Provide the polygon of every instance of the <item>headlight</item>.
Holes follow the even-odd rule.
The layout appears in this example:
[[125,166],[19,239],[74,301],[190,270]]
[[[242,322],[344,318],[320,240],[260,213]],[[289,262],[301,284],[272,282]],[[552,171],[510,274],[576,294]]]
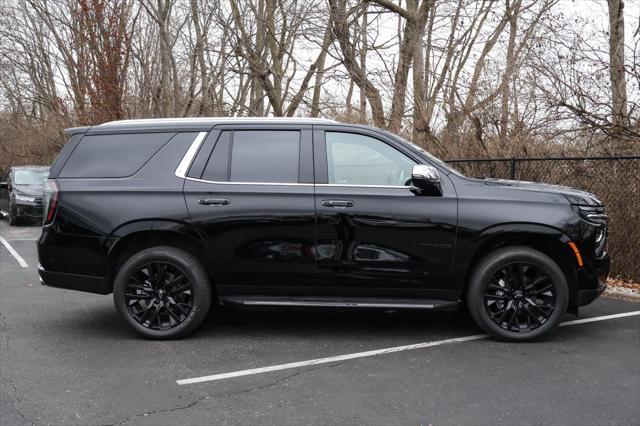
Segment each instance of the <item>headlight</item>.
[[16,193],[15,198],[18,201],[28,202],[31,203],[35,202],[36,199],[33,197],[26,196],[17,194]]
[[596,226],[594,241],[594,254],[597,258],[603,255],[606,248],[608,217],[603,206],[573,206],[577,210],[580,216],[587,221]]
[[579,206],[577,206],[579,213],[582,217],[588,221],[606,226],[608,221],[608,217],[605,211],[604,207]]
[[602,255],[604,251],[606,243],[607,237],[607,229],[604,225],[599,227],[596,231],[595,238],[595,255],[598,257]]

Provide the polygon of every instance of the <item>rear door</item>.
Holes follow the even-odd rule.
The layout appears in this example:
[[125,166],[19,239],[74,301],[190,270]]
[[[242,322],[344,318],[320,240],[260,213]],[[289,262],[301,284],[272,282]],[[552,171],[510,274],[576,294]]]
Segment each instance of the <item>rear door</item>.
[[313,251],[315,220],[311,126],[279,125],[230,125],[216,127],[205,140],[188,173],[184,188],[185,199],[192,221],[209,242],[213,250],[216,283],[221,295],[240,294],[297,294],[314,279],[314,264]]

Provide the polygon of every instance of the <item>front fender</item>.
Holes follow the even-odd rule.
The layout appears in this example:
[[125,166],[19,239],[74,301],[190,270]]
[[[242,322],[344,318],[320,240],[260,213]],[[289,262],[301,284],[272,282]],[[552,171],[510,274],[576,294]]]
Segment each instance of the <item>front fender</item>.
[[483,257],[500,247],[517,245],[530,247],[542,252],[549,256],[559,265],[566,277],[570,292],[570,299],[577,298],[577,266],[575,254],[568,244],[572,239],[560,229],[544,224],[525,222],[513,222],[494,225],[476,233],[459,235],[456,249],[452,281],[462,296],[475,266]]

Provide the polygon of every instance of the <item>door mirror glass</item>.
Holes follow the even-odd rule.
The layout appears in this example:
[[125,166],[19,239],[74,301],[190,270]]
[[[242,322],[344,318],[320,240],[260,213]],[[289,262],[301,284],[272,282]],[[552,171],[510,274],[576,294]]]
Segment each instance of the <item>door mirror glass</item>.
[[8,190],[10,185],[9,184],[8,182],[0,182],[0,189],[6,189]]
[[414,165],[412,171],[412,184],[419,189],[421,194],[426,195],[442,195],[442,192],[439,173],[436,168],[430,165],[419,164],[421,165]]

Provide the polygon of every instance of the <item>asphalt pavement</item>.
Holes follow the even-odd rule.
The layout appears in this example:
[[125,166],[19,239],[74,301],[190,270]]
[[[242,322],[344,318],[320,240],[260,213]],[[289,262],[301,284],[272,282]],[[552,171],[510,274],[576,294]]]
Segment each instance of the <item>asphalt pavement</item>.
[[[0,424],[187,424],[455,424],[486,425],[505,424],[640,425],[640,304],[603,297],[580,311],[579,319],[594,319],[590,322],[568,323],[543,342],[524,344],[502,343],[485,337],[466,314],[454,312],[358,310],[242,309],[216,309],[193,336],[179,341],[159,342],[142,340],[130,332],[117,316],[110,297],[44,287],[38,283],[36,241],[41,230],[36,226],[9,227],[5,220],[0,225]],[[212,375],[216,378],[191,385],[177,382]],[[609,316],[629,312],[637,313],[621,317]],[[565,321],[573,321],[577,318],[568,314]],[[346,355],[321,362],[316,360]],[[262,368],[276,366],[275,372]]]

